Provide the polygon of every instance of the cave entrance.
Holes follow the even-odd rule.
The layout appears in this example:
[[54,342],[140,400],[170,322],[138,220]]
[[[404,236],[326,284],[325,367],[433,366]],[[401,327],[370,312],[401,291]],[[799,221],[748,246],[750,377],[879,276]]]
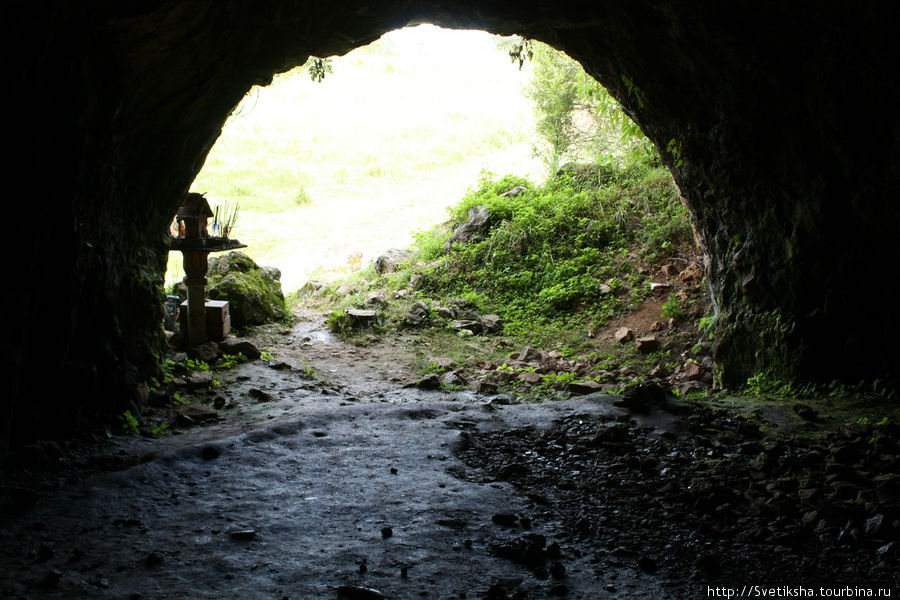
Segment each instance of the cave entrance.
[[[483,173],[514,174],[533,179],[542,176],[542,163],[533,153],[534,120],[532,107],[523,90],[530,77],[530,65],[521,69],[508,58],[509,39],[476,30],[449,30],[427,24],[390,31],[377,41],[340,57],[325,59],[329,71],[321,81],[313,81],[308,68],[298,67],[277,77],[266,88],[254,87],[231,115],[190,190],[205,194],[213,206],[240,206],[236,232],[257,264],[280,268],[284,293],[294,291],[311,278],[330,280],[364,267],[385,249],[409,246],[417,233],[445,221],[448,207],[456,203]],[[180,281],[184,274],[179,260],[172,255],[167,273],[167,285]]]

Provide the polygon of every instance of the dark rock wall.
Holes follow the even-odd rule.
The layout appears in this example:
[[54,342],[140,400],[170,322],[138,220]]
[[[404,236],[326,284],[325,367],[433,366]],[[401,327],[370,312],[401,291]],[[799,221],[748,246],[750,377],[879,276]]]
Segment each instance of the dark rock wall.
[[850,380],[897,374],[897,353],[889,339],[899,320],[883,293],[897,259],[898,84],[893,75],[893,33],[899,21],[893,4],[873,2],[678,2],[674,0],[521,3],[465,0],[387,3],[218,0],[117,2],[96,0],[82,3],[34,2],[25,14],[9,14],[16,107],[12,126],[19,153],[13,167],[31,190],[28,201],[12,203],[11,222],[25,224],[40,216],[40,232],[18,247],[17,284],[6,299],[17,318],[2,350],[11,393],[3,408],[1,436],[24,439],[96,414],[115,414],[140,401],[137,384],[153,372],[161,346],[160,284],[165,256],[163,237],[167,224],[221,130],[224,120],[249,88],[314,56],[344,53],[406,23],[425,21],[543,39],[577,58],[618,97],[664,153],[693,212],[710,257],[709,285],[719,311],[718,376],[731,386],[762,370],[783,378]]

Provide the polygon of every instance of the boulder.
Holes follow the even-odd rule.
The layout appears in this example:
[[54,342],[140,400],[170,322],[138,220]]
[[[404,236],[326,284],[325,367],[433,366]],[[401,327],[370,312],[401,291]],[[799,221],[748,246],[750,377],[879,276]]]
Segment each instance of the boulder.
[[467,320],[453,320],[448,325],[449,328],[459,330],[465,330],[477,335],[483,330],[480,321],[465,319]]
[[370,293],[365,299],[363,303],[364,307],[368,309],[377,309],[384,308],[387,304],[386,294],[384,290],[378,290]]
[[493,333],[500,333],[502,326],[502,321],[500,316],[495,314],[482,315],[479,320],[484,333],[490,334]]
[[689,358],[684,365],[684,378],[688,380],[701,380],[705,374],[705,370],[701,364]]
[[633,331],[629,328],[625,327],[621,327],[615,331],[614,337],[615,341],[621,344],[632,340],[634,337]]
[[660,349],[660,342],[655,336],[641,337],[637,341],[637,351],[643,354],[654,352]]
[[568,384],[567,388],[569,392],[575,395],[583,395],[603,391],[603,385],[593,380],[583,380],[585,381],[572,382]]
[[188,349],[187,356],[193,359],[202,361],[210,364],[216,361],[222,354],[222,353],[218,345],[214,342],[205,342],[207,343],[197,345]]
[[363,328],[370,327],[378,321],[378,312],[373,310],[351,309],[346,309],[344,312],[351,322],[353,328],[361,329]]
[[300,295],[304,296],[316,294],[326,287],[327,285],[324,281],[318,280],[309,280],[300,288],[299,293]]
[[464,244],[477,239],[485,232],[488,226],[490,215],[489,209],[486,206],[480,205],[471,208],[468,212],[466,221],[457,226],[450,237],[445,243],[444,247],[445,251],[450,249],[453,244]]
[[224,354],[235,355],[242,354],[249,359],[258,359],[261,355],[260,351],[251,341],[236,338],[229,336],[218,343],[219,348]]
[[285,303],[280,281],[280,271],[272,267],[261,268],[248,256],[240,252],[233,251],[224,256],[210,258],[208,275],[207,298],[228,301],[232,327],[236,329],[288,319],[290,315]]
[[381,275],[388,273],[396,272],[400,264],[409,261],[412,256],[412,251],[404,249],[389,249],[377,257],[374,262],[374,267],[376,272]]

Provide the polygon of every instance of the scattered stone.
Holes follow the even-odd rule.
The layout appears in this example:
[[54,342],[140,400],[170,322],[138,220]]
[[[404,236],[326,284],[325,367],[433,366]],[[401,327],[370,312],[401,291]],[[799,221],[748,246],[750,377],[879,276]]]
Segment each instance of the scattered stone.
[[412,252],[405,249],[398,249],[394,248],[386,251],[377,257],[374,262],[375,271],[380,275],[396,272],[401,264],[409,261],[412,257]]
[[569,392],[575,395],[583,395],[601,391],[604,387],[601,383],[591,380],[584,380],[586,381],[572,382],[568,384],[567,389]]
[[229,537],[233,540],[242,541],[247,541],[255,539],[256,535],[255,531],[251,529],[244,530],[234,531],[229,533]]
[[695,283],[701,281],[704,275],[703,267],[696,263],[692,263],[679,274],[679,279],[685,283]]
[[489,334],[499,333],[502,328],[502,320],[500,316],[495,314],[482,315],[479,320],[481,326],[484,333]]
[[323,281],[317,280],[310,280],[305,283],[301,287],[299,291],[299,295],[306,296],[315,294],[319,292],[327,287],[327,283]]
[[451,307],[437,306],[434,310],[437,315],[438,316],[444,319],[451,320],[457,318],[458,311],[455,307]]
[[480,239],[481,235],[487,228],[490,216],[489,210],[486,206],[480,205],[469,209],[466,221],[456,227],[449,239],[445,242],[444,249],[446,252],[454,244],[465,244]]
[[291,365],[283,361],[278,361],[272,360],[274,361],[269,361],[267,365],[270,369],[278,371],[288,371],[292,369]]
[[260,358],[261,354],[260,350],[250,341],[236,338],[229,336],[218,343],[219,349],[223,354],[236,355],[241,354],[248,359],[254,360]]
[[481,395],[493,395],[498,393],[498,387],[496,383],[491,381],[485,380],[481,380],[478,384],[476,392]]
[[213,363],[221,357],[221,351],[218,344],[216,342],[210,341],[193,347],[187,350],[187,356],[195,360],[199,360],[210,364]]
[[418,381],[415,385],[418,389],[427,390],[435,390],[440,389],[442,385],[441,378],[436,374],[432,373],[424,377]]
[[410,309],[404,318],[404,324],[412,326],[419,326],[428,319],[430,312],[428,306],[421,302],[415,302],[410,308]]
[[537,373],[528,371],[517,374],[517,380],[527,385],[532,386],[538,384],[542,381],[541,375]]
[[653,368],[649,373],[650,376],[655,378],[662,379],[667,377],[671,374],[667,368],[661,364]]
[[660,283],[650,282],[650,288],[651,292],[663,292],[671,290],[672,286],[667,283]]
[[379,309],[384,308],[388,304],[386,299],[384,290],[376,290],[378,291],[371,292],[365,299],[363,303],[364,306],[369,309]]
[[181,425],[191,425],[216,420],[219,416],[217,412],[211,407],[196,403],[187,403],[177,408],[177,422]]
[[186,381],[186,386],[190,389],[208,388],[212,386],[213,376],[210,371],[197,371],[190,373]]
[[363,329],[371,326],[376,323],[378,319],[378,315],[377,311],[360,309],[349,308],[345,309],[344,313],[349,319],[351,327],[355,329]]
[[874,536],[878,534],[882,527],[884,519],[884,514],[879,514],[870,518],[865,521],[865,527],[864,531],[867,536]]
[[476,320],[453,320],[448,324],[448,328],[467,331],[475,335],[481,333],[482,329],[481,322]]
[[633,331],[629,328],[625,327],[621,327],[614,333],[614,338],[616,342],[622,344],[630,341],[634,339],[634,335]]
[[263,390],[256,388],[252,388],[248,391],[248,395],[258,403],[269,402],[273,402],[277,400],[275,396]]
[[381,529],[381,533],[382,539],[387,539],[392,537],[393,535],[393,531],[391,527],[382,527]]
[[214,399],[213,404],[214,408],[218,410],[225,409],[227,402],[225,398],[221,396],[218,396]]
[[444,385],[460,386],[464,386],[468,384],[468,382],[465,377],[462,370],[455,370],[445,373],[441,378],[441,380]]
[[664,389],[654,383],[630,385],[623,392],[621,400],[614,402],[614,405],[622,407],[633,412],[644,414],[649,413],[653,407],[660,407],[666,405],[667,395]]
[[660,346],[659,340],[654,336],[648,336],[648,337],[637,338],[637,351],[643,354],[647,354],[659,350]]
[[689,359],[685,362],[683,372],[685,379],[694,381],[701,380],[705,376],[706,372],[701,364],[691,359]]
[[606,295],[610,294],[614,291],[611,286],[605,283],[599,283],[598,286],[598,291],[599,295]]

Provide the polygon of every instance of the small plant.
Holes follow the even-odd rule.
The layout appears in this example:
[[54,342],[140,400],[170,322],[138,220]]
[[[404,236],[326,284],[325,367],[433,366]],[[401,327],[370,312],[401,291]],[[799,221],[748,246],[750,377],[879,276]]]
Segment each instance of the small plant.
[[246,357],[243,353],[239,353],[236,355],[224,354],[221,359],[218,365],[218,368],[223,370],[232,368],[238,364],[246,362]]
[[154,437],[162,437],[168,434],[168,423],[159,423],[157,424],[153,424],[150,429],[151,433]]
[[761,372],[749,378],[746,383],[746,390],[754,395],[760,395],[789,396],[795,393],[793,386],[790,382],[784,382],[774,377],[767,373]]
[[667,301],[662,306],[661,313],[664,317],[673,319],[675,321],[682,321],[687,318],[688,314],[686,310],[682,306],[680,301],[676,294],[672,293]]
[[137,435],[139,432],[139,423],[136,417],[129,410],[126,411],[119,417],[122,423],[122,429],[127,434]]
[[263,350],[260,355],[260,359],[270,361],[275,359],[275,357],[270,350]]
[[183,362],[183,366],[189,370],[210,371],[210,365],[202,360],[188,358]]
[[713,314],[713,316],[702,317],[698,323],[698,329],[704,336],[712,338],[714,335],[716,324],[716,318]]

